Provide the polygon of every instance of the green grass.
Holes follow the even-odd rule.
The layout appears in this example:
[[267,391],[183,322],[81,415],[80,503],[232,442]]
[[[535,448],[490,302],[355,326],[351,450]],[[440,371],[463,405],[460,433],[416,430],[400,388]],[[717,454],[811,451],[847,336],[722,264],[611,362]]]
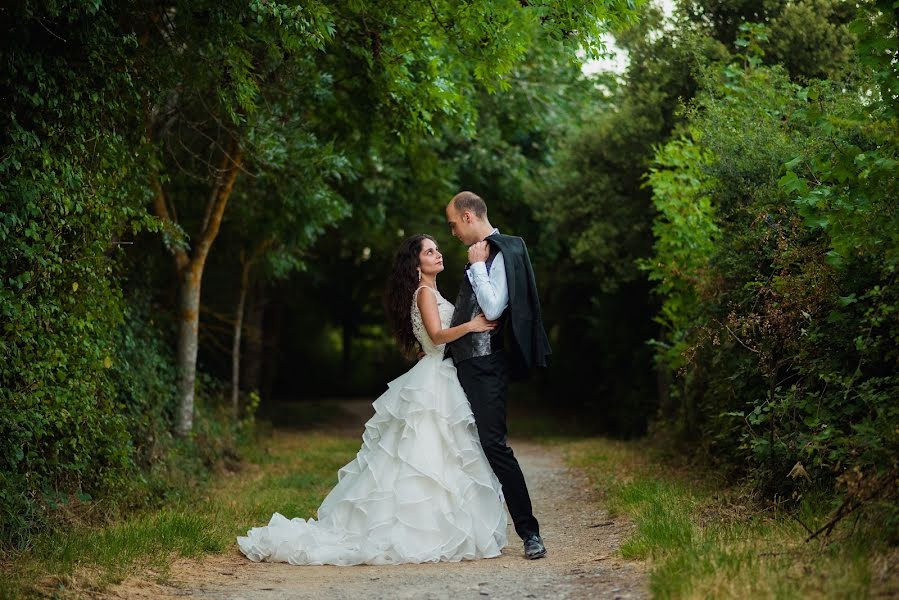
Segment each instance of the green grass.
[[[353,458],[361,445],[361,437],[298,429],[269,429],[269,433],[240,449],[244,461],[238,473],[222,472],[206,487],[174,499],[162,509],[140,511],[109,525],[77,525],[39,537],[28,550],[5,556],[0,564],[0,598],[34,597],[80,597],[91,591],[102,590],[136,572],[151,569],[164,577],[173,556],[191,557],[236,550],[236,535],[245,535],[250,527],[266,524],[275,510],[289,517],[316,517],[315,510],[335,483],[337,470]],[[319,424],[329,421],[319,414],[323,407],[304,406],[293,409],[292,419],[299,423],[304,415],[311,418],[305,422]]]
[[[576,440],[559,438],[551,442],[561,447],[569,464],[584,470],[612,514],[625,516],[635,524],[637,530],[619,547],[622,557],[650,561],[650,588],[655,598],[846,598],[895,597],[897,580],[884,565],[895,561],[895,549],[890,549],[875,522],[841,522],[829,540],[806,543],[807,532],[798,522],[772,505],[767,507],[751,499],[747,489],[722,484],[716,474],[690,468],[662,454],[645,441],[624,442],[598,438]],[[814,528],[825,523],[833,507],[831,496],[825,492],[808,493],[799,506],[799,518]]]
[[622,487],[614,498],[614,507],[620,512],[635,513],[641,515],[641,523],[635,536],[622,544],[621,553],[624,558],[646,559],[662,552],[668,552],[690,547],[697,534],[696,528],[690,519],[689,496],[680,485],[653,479],[641,479]]

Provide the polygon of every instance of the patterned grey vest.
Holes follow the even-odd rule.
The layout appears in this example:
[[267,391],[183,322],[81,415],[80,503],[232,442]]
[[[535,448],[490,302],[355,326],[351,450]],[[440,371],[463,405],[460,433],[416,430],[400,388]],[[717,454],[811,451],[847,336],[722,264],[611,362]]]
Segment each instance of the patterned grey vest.
[[[451,356],[456,363],[475,357],[490,355],[503,348],[504,332],[508,308],[499,318],[498,327],[491,331],[469,333],[454,341],[447,343],[445,356]],[[471,320],[482,312],[475,293],[467,274],[468,267],[466,267],[466,273],[463,277],[455,304],[451,327],[455,327]],[[488,258],[485,263],[488,274],[498,251],[491,243]]]

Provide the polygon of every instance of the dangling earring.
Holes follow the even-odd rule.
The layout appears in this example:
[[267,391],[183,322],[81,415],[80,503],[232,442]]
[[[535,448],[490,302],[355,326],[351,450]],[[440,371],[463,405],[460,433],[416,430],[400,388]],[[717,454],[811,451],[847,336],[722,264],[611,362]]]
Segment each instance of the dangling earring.
[[422,274],[420,269],[418,269],[418,280],[420,283],[422,276]]

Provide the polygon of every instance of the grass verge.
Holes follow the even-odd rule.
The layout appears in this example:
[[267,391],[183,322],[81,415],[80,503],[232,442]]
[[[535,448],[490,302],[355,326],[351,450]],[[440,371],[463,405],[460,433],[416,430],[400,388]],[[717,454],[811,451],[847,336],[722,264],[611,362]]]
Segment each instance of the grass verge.
[[[225,551],[236,544],[235,536],[245,535],[250,526],[265,525],[274,510],[288,516],[313,516],[322,499],[335,484],[337,470],[352,459],[361,444],[360,439],[338,432],[328,433],[296,429],[269,431],[239,449],[244,461],[237,472],[222,472],[206,487],[172,500],[170,504],[159,509],[136,512],[119,521],[105,526],[83,525],[55,531],[38,538],[28,550],[6,556],[0,565],[0,598],[43,597],[81,597],[119,582],[137,570],[151,569],[165,576],[173,556],[192,557]],[[309,404],[292,407],[294,421],[322,425],[341,417],[333,406]]]
[[[619,547],[622,557],[650,561],[650,588],[655,598],[864,598],[899,597],[899,580],[896,575],[899,552],[887,544],[884,532],[868,519],[842,521],[827,540],[804,541],[808,535],[804,527],[779,505],[758,503],[747,488],[725,484],[713,473],[689,467],[645,441],[618,441],[601,438],[573,439],[543,437],[543,441],[559,446],[570,465],[584,470],[612,514],[625,516],[636,524],[636,533]],[[814,529],[826,523],[835,502],[832,494],[811,492],[799,500],[798,517]]]

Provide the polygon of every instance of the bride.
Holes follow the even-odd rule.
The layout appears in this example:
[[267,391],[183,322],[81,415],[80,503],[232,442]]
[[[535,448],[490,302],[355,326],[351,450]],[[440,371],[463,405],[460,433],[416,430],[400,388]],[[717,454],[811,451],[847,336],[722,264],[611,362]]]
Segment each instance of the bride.
[[405,240],[397,251],[386,294],[388,316],[401,349],[412,356],[420,349],[425,354],[410,370],[387,384],[389,388],[372,403],[376,413],[365,425],[361,447],[354,460],[338,470],[338,481],[317,510],[318,519],[287,518],[276,511],[267,526],[251,528],[246,536],[237,537],[239,548],[250,560],[322,565],[391,564],[465,560],[499,556],[507,541],[507,520],[501,487],[481,447],[472,411],[450,358],[443,359],[444,345],[471,332],[488,331],[496,326],[482,315],[459,326],[449,328],[454,306],[437,291],[436,277],[443,269],[443,260],[433,237],[418,234]]

